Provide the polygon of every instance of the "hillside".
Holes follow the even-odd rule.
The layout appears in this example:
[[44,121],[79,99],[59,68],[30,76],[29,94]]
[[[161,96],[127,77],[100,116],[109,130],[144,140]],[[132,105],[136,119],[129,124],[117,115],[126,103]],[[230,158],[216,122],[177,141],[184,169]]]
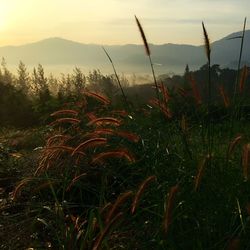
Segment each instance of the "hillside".
[[[17,65],[21,59],[27,66],[33,66],[39,63],[45,66],[61,67],[66,65],[71,67],[78,66],[88,69],[98,68],[105,72],[111,72],[111,68],[107,59],[102,49],[101,45],[93,44],[85,44],[72,41],[61,38],[49,38],[44,40],[20,46],[10,46],[0,47],[0,56],[5,58],[10,66]],[[151,44],[152,56],[156,66],[156,70],[159,74],[171,71],[178,73],[183,72],[184,66],[188,63],[191,69],[197,69],[206,62],[203,46],[197,46],[177,44],[167,44],[157,45]],[[145,57],[143,45],[126,44],[128,45],[113,45],[105,46],[116,65],[119,71],[127,73],[140,72],[149,72],[148,63]],[[235,67],[237,62],[240,43],[240,39],[228,40],[228,38],[239,36],[242,32],[236,32],[212,43],[212,63],[217,63],[224,67]],[[243,61],[250,64],[250,30],[246,30],[245,43],[243,54]]]

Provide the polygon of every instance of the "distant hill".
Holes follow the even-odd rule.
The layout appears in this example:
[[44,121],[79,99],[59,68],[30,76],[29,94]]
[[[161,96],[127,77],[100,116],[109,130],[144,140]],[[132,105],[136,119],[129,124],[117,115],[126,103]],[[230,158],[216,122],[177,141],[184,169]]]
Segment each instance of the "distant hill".
[[[44,40],[20,46],[10,46],[0,47],[0,57],[5,57],[8,64],[17,66],[21,59],[27,66],[34,66],[40,63],[46,67],[61,67],[66,66],[71,67],[78,66],[88,70],[98,68],[104,72],[112,72],[112,69],[100,45],[92,44],[84,44],[60,38],[49,38]],[[203,46],[199,46],[172,44],[155,45],[151,44],[152,57],[158,74],[162,74],[172,71],[179,73],[183,72],[186,64],[189,64],[190,69],[196,69],[205,64],[206,60]],[[132,73],[144,73],[148,72],[150,75],[150,70],[147,59],[145,55],[143,45],[127,44],[129,45],[119,45],[105,46],[116,66],[119,72]],[[236,67],[238,58],[240,43],[240,39],[227,40],[230,38],[241,35],[241,32],[236,32],[212,43],[212,63],[220,64],[223,67]],[[250,30],[246,30],[245,40],[242,60],[250,66]]]

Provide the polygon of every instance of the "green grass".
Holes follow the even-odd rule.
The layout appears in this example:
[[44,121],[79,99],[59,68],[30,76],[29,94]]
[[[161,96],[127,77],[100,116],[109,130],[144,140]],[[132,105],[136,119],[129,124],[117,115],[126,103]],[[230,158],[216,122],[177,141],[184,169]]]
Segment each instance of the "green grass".
[[[185,249],[250,249],[250,185],[249,180],[250,152],[243,153],[243,148],[250,140],[250,121],[245,110],[240,108],[241,114],[234,114],[234,105],[227,108],[214,102],[211,96],[211,80],[209,76],[209,97],[197,105],[193,95],[187,90],[188,97],[183,98],[175,89],[171,91],[155,83],[157,99],[151,100],[152,108],[131,109],[127,114],[128,107],[123,107],[124,112],[115,112],[115,106],[108,105],[109,100],[97,94],[85,91],[80,98],[81,105],[72,103],[63,107],[64,111],[63,116],[54,115],[49,118],[50,124],[39,130],[19,132],[3,130],[0,139],[1,146],[0,177],[0,243],[0,249],[25,249],[29,247],[36,249],[167,249],[175,250]],[[135,213],[131,214],[131,208],[137,193],[144,182],[149,176],[157,177],[140,194]],[[229,156],[227,152],[230,143],[240,134],[242,138]],[[150,52],[142,27],[138,24],[148,56]],[[247,105],[249,101],[247,97],[240,98],[236,105]],[[96,138],[100,138],[106,143],[98,144]],[[209,41],[203,25],[207,46]],[[153,63],[149,57],[151,67],[154,75]],[[245,163],[245,176],[242,168]]]
[[[152,111],[145,117],[140,111],[132,114],[133,119],[125,118],[121,129],[132,132],[140,136],[141,140],[136,144],[121,138],[114,137],[110,139],[111,146],[124,145],[136,156],[137,162],[128,165],[125,160],[121,159],[112,160],[104,165],[92,167],[85,162],[78,166],[74,165],[71,158],[65,154],[61,155],[58,163],[42,175],[34,177],[33,181],[24,186],[20,195],[14,202],[9,199],[7,193],[2,194],[7,204],[1,204],[1,220],[4,225],[1,232],[7,239],[6,243],[14,249],[25,247],[40,247],[51,243],[53,249],[71,249],[72,243],[75,249],[90,249],[100,233],[105,227],[105,216],[100,213],[100,208],[109,202],[114,202],[121,193],[131,190],[135,193],[140,185],[148,176],[155,175],[157,179],[156,183],[151,183],[145,190],[141,197],[135,214],[131,215],[130,211],[133,198],[126,201],[119,207],[116,213],[123,211],[122,219],[114,223],[102,244],[103,249],[226,249],[232,239],[239,239],[243,249],[250,247],[248,238],[249,230],[249,215],[245,207],[249,204],[249,194],[250,188],[249,181],[244,180],[241,162],[242,145],[250,141],[250,121],[239,121],[235,123],[233,138],[229,138],[230,121],[229,116],[218,121],[214,125],[214,133],[212,154],[213,158],[211,166],[206,165],[198,191],[194,192],[194,183],[198,170],[199,163],[206,154],[203,135],[206,129],[196,119],[187,119],[187,125],[188,129],[186,135],[187,145],[183,143],[183,135],[179,130],[180,119],[167,120],[162,113]],[[164,234],[162,227],[168,192],[175,184],[179,184],[179,189],[174,200],[171,223],[167,235]],[[16,169],[28,167],[34,173],[37,166],[34,162],[28,160],[34,154],[30,151],[29,155],[17,159],[12,157],[10,152],[5,152],[8,156],[1,164],[1,172],[9,164]],[[235,149],[227,163],[226,154],[229,143],[238,134],[243,134],[243,140]],[[87,221],[82,225],[81,240],[77,240],[77,232],[69,216],[79,217],[80,222]],[[69,192],[65,191],[75,173],[79,173],[87,170],[87,176],[78,180]],[[65,126],[65,131],[75,137],[73,144],[81,139],[81,135]],[[25,172],[11,173],[18,181],[33,174]],[[38,186],[51,180],[51,184],[34,191]],[[97,228],[91,228],[95,220],[99,223]],[[84,130],[89,129],[82,123],[80,127]],[[88,157],[92,157],[93,151],[89,150]],[[112,110],[107,109],[104,114],[110,114]],[[23,233],[27,239],[21,242]],[[10,234],[6,235],[10,230],[16,233]],[[187,146],[193,157],[187,152]],[[20,235],[19,240],[16,231]]]

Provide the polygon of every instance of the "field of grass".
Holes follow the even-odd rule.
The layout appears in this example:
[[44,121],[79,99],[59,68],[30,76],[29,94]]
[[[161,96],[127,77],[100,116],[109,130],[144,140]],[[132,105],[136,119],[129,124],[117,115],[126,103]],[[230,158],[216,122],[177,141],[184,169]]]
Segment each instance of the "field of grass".
[[[235,122],[232,130],[230,124],[230,113],[212,121],[212,145],[211,156],[207,155],[208,131],[206,123],[206,114],[202,117],[202,105],[195,108],[193,117],[170,118],[158,109],[139,110],[135,111],[114,110],[106,98],[89,92],[81,106],[56,112],[51,117],[51,125],[31,131],[1,131],[1,207],[1,249],[24,249],[30,247],[37,249],[243,249],[249,249],[250,212],[249,159],[250,121],[243,118]],[[89,98],[92,108],[88,107]]]
[[119,85],[124,103],[123,107],[118,108],[104,95],[90,91],[84,90],[77,101],[66,104],[60,109],[51,114],[48,120],[48,125],[30,130],[2,129],[0,135],[0,249],[168,249],[173,250],[184,249],[250,249],[250,186],[249,182],[250,160],[250,119],[246,108],[248,104],[247,99],[241,97],[246,79],[244,75],[236,81],[235,96],[231,101],[222,90],[223,104],[213,103],[210,74],[210,50],[208,37],[204,24],[203,27],[208,64],[207,74],[203,78],[208,78],[207,97],[203,99],[191,78],[192,91],[180,88],[170,90],[163,84],[157,82],[155,76],[149,48],[142,27],[137,19],[154,78],[156,97],[140,108],[134,108],[128,101],[121,85]]

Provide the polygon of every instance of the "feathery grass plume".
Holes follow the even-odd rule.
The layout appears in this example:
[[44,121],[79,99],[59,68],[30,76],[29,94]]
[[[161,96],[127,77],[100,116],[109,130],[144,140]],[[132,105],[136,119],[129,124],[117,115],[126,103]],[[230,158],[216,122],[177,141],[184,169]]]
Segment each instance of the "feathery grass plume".
[[91,97],[92,97],[106,105],[110,104],[111,102],[107,97],[102,94],[88,91],[84,91],[84,93],[83,91],[84,95]]
[[112,114],[116,114],[123,117],[127,117],[128,116],[128,112],[124,110],[115,110],[111,111]]
[[71,155],[72,156],[80,150],[85,150],[87,148],[99,146],[106,144],[107,144],[107,139],[105,138],[94,138],[90,139],[86,141],[85,141],[77,146],[73,151]]
[[155,74],[153,65],[151,57],[151,53],[149,47],[144,31],[140,22],[138,18],[135,15],[135,19],[141,35],[144,45],[145,50],[147,55],[148,56],[151,68],[153,77],[154,79],[154,83],[156,92],[156,96],[159,101],[160,101],[160,96],[158,87]]
[[181,87],[177,87],[177,92],[180,96],[184,97],[184,98],[188,96],[188,95],[187,91],[183,88]]
[[202,21],[202,25],[204,37],[204,42],[206,54],[208,60],[210,63],[211,57],[210,59],[211,51],[210,42],[207,31],[206,30],[204,23]]
[[75,164],[77,167],[80,163],[82,158],[83,157],[87,155],[83,152],[79,151],[76,153],[78,154],[76,160],[75,159]]
[[123,122],[119,119],[118,119],[111,117],[103,117],[101,118],[97,118],[91,121],[87,124],[88,126],[95,125],[99,126],[103,125],[107,125],[120,126],[122,123]]
[[79,175],[74,177],[66,189],[67,193],[71,188],[78,180],[84,176],[88,175],[85,173],[83,173]]
[[53,117],[55,116],[64,115],[72,115],[77,116],[78,114],[78,112],[74,110],[70,110],[68,109],[66,110],[60,110],[55,112],[49,115]]
[[61,123],[65,123],[78,124],[82,121],[81,120],[74,118],[62,118],[58,119],[48,125],[53,126]]
[[191,84],[193,95],[196,101],[197,105],[199,105],[203,102],[202,101],[199,89],[198,90],[197,84],[194,78],[193,74],[190,74],[188,79],[189,79],[190,84]]
[[107,51],[106,51],[104,47],[102,47],[111,64],[114,72],[115,74],[116,79],[122,94],[124,100],[124,104],[129,108],[129,104],[127,100],[127,98],[125,94],[119,78],[113,62]]
[[46,165],[47,160],[48,162],[49,155],[45,155],[47,156],[43,156],[43,157],[39,163],[39,164],[34,174],[34,176],[40,175],[41,173],[44,169]]
[[86,137],[91,137],[101,135],[113,135],[117,136],[122,137],[132,142],[133,142],[137,143],[140,139],[141,138],[137,135],[136,134],[124,131],[116,131],[112,129],[100,128],[102,129],[97,129],[95,130],[91,133],[86,134]]
[[58,140],[58,139],[62,139],[60,140],[60,144],[61,142],[65,142],[67,140],[71,138],[71,137],[67,135],[63,135],[59,134],[60,135],[55,135],[50,137],[47,139],[47,143],[46,143],[48,147],[51,146],[52,143],[56,143],[54,142]]
[[91,137],[97,135],[113,135],[117,132],[112,129],[106,128],[98,128],[93,131],[94,132],[88,133],[86,135],[86,137]]
[[228,147],[227,156],[228,159],[231,157],[237,145],[241,142],[242,138],[242,135],[238,135],[240,136],[236,136],[230,143]]
[[179,186],[178,184],[172,187],[171,188],[168,194],[168,197],[166,201],[166,209],[164,214],[163,225],[163,232],[164,232],[166,236],[169,230],[170,225],[172,221],[172,216],[174,205],[175,198],[177,193],[179,190]]
[[15,188],[12,195],[14,201],[15,200],[16,200],[19,195],[20,195],[21,191],[27,183],[33,180],[33,178],[29,177],[30,178],[26,178],[21,181]]
[[168,90],[165,86],[162,80],[161,83],[160,87],[159,87],[162,92],[163,98],[164,103],[167,104],[170,98],[170,95]]
[[94,164],[103,163],[106,159],[115,158],[123,158],[127,159],[130,163],[134,163],[135,161],[135,159],[133,155],[126,149],[120,149],[113,151],[103,152],[94,156],[93,155],[92,164]]
[[118,136],[125,138],[130,141],[133,142],[137,143],[140,139],[141,138],[137,135],[129,132],[123,131],[116,131],[115,135],[116,134]]
[[151,105],[156,107],[160,108],[160,109],[162,112],[168,119],[172,117],[172,114],[170,110],[165,103],[162,103],[160,102],[156,99],[151,99],[149,102]]
[[122,204],[124,204],[125,201],[133,195],[133,192],[131,191],[129,191],[124,193],[119,195],[119,196],[116,200],[107,214],[105,221],[106,224],[108,224],[115,213]]
[[[208,143],[207,147],[208,155],[211,155],[212,149],[212,143],[213,145],[212,139],[213,141],[212,132],[211,113],[212,92],[211,79],[211,50],[209,38],[205,27],[203,22],[202,21],[202,25],[204,37],[204,42],[206,54],[208,62],[208,99],[207,103],[208,119],[208,133],[207,135],[208,139]],[[209,164],[211,164],[211,160],[210,159]]]
[[247,179],[248,181],[249,172],[250,156],[250,143],[248,143],[243,146],[242,159],[243,175],[246,181]]
[[121,211],[120,213],[119,213],[107,224],[102,232],[99,237],[95,240],[94,245],[92,249],[93,250],[97,250],[101,249],[101,245],[104,238],[106,237],[110,230],[113,225],[122,218],[123,214]]
[[199,165],[198,170],[198,172],[195,178],[195,183],[194,190],[197,191],[198,191],[199,185],[200,187],[201,180],[203,176],[205,169],[206,166],[208,162],[211,158],[211,156],[207,155],[206,156],[201,162]]
[[89,121],[93,121],[93,120],[97,119],[96,115],[92,112],[89,112],[85,114]]
[[149,183],[157,180],[156,176],[151,176],[149,177],[143,181],[143,182],[140,186],[137,192],[133,201],[131,209],[131,213],[134,214],[137,206],[138,206],[139,200],[146,188],[149,184]]
[[53,146],[47,147],[43,150],[49,151],[53,151],[57,150],[61,151],[65,151],[69,153],[71,153],[74,149],[75,148],[63,145],[59,145],[57,146]]
[[245,83],[247,79],[249,71],[248,73],[248,68],[245,64],[244,67],[242,69],[240,78],[239,83],[239,91],[241,94],[244,88],[245,84]]
[[223,85],[222,85],[220,86],[219,87],[219,91],[221,96],[222,96],[224,104],[224,105],[227,109],[230,105],[230,103],[228,95],[226,93]]
[[140,32],[144,45],[144,46],[147,56],[150,56],[151,53],[149,47],[144,31],[140,22],[136,16],[135,15],[136,22]]
[[140,137],[137,135],[133,133],[122,131],[116,131],[115,135],[116,134],[118,136],[125,138],[130,141],[136,143],[140,140]]

